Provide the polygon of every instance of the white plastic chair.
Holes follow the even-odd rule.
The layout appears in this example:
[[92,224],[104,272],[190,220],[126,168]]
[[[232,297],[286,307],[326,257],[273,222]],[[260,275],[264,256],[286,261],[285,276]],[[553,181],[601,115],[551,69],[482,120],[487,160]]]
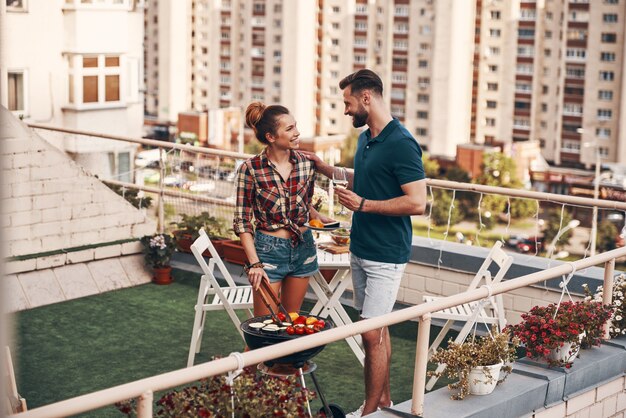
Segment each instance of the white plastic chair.
[[[191,246],[191,250],[203,272],[201,279],[195,311],[195,316],[188,358],[187,367],[193,366],[195,354],[200,352],[203,333],[207,311],[225,310],[243,339],[243,333],[240,328],[241,322],[235,310],[245,309],[248,317],[252,317],[253,299],[252,286],[237,286],[205,231],[200,229],[199,236]],[[228,284],[225,286],[220,286],[214,274],[215,264]],[[208,266],[202,254],[206,250],[210,251],[211,257]]]
[[5,368],[4,366],[7,382],[7,395],[6,393],[7,404],[6,413],[9,415],[21,412],[27,412],[27,407],[26,400],[20,396],[17,390],[17,387],[10,348],[6,345],[5,350]]
[[[466,322],[454,341],[461,344],[478,321],[488,326],[495,325],[500,332],[506,325],[503,304],[501,295],[495,295],[480,301],[472,302],[456,306],[432,313],[432,318],[447,320],[428,350],[429,359],[441,344],[454,322]],[[512,264],[513,257],[505,253],[502,248],[502,242],[496,241],[485,260],[467,288],[470,291],[485,285],[489,286],[500,282]],[[431,390],[439,378],[432,376],[426,386],[426,390]],[[437,296],[424,295],[425,302],[431,302],[442,298]],[[493,262],[498,268],[493,278],[488,269]],[[440,364],[435,372],[440,373],[445,369],[446,364]]]

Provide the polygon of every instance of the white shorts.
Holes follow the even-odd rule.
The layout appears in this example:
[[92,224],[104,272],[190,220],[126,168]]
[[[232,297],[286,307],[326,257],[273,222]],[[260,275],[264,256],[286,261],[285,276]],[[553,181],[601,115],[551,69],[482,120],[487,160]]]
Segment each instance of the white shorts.
[[396,301],[397,295],[406,264],[400,264],[386,263],[362,259],[351,254],[351,267],[353,287],[354,292],[353,296],[354,306],[359,311],[362,318],[370,318],[383,315],[391,312]]

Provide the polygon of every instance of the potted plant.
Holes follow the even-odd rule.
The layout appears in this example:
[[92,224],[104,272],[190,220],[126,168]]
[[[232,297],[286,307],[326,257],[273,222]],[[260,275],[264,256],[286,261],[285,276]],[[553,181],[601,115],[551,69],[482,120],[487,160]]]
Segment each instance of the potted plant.
[[464,399],[468,394],[485,395],[490,393],[494,390],[496,385],[504,381],[512,369],[512,364],[516,358],[516,350],[519,344],[519,338],[512,336],[508,331],[499,332],[494,328],[490,335],[475,338],[459,343],[450,340],[446,349],[438,349],[431,357],[431,361],[442,364],[446,364],[444,371],[440,373],[432,371],[428,372],[429,376],[445,376],[459,381],[448,385],[448,389],[458,391],[450,395],[452,399],[459,400]]
[[167,234],[144,235],[140,240],[143,246],[143,252],[146,263],[152,267],[154,275],[153,282],[157,284],[169,284],[172,282],[170,260],[175,248],[175,244],[171,235]]
[[[626,335],[626,307],[625,303],[626,289],[626,274],[620,274],[614,278],[611,307],[612,311],[609,324],[609,334],[611,338],[614,338]],[[583,286],[586,294],[587,294],[586,300],[591,301],[602,302],[603,298],[603,290],[602,286],[599,286],[593,296],[585,283]]]
[[[187,252],[191,252],[190,248],[194,241],[198,238],[201,227],[206,231],[210,238],[219,255],[223,257],[223,243],[230,240],[224,237],[227,233],[226,228],[220,220],[210,215],[206,210],[197,215],[191,215],[185,214],[181,215],[181,220],[176,222],[172,222],[176,229],[173,232],[177,247],[180,251]],[[206,250],[203,256],[210,257],[210,253]]]
[[[249,367],[244,369],[241,375],[235,378],[231,386],[224,375],[213,376],[208,379],[200,381],[198,385],[190,386],[168,392],[156,402],[155,416],[168,418],[193,417],[246,417],[255,416],[259,417],[280,416],[288,417],[307,416],[307,402],[315,398],[317,394],[307,389],[303,389],[294,377],[283,378],[279,377],[257,375],[254,369]],[[115,404],[118,410],[130,417],[137,416],[135,399]]]
[[527,357],[543,359],[551,366],[570,368],[579,351],[582,341],[594,345],[599,345],[603,327],[610,316],[611,311],[609,307],[602,306],[601,302],[585,301],[571,302],[567,301],[560,304],[551,304],[545,307],[536,306],[531,309],[529,313],[522,314],[522,321],[512,327],[513,332],[525,346]]

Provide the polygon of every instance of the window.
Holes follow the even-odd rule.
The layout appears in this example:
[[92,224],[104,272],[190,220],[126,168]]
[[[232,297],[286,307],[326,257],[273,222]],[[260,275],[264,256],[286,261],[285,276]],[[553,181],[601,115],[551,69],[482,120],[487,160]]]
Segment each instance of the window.
[[262,3],[255,2],[253,5],[253,11],[256,13],[264,14],[265,12],[265,5],[266,4]]
[[395,89],[395,88],[391,90],[391,99],[401,100],[405,100],[405,89]]
[[428,134],[428,132],[426,128],[421,128],[417,127],[415,131],[417,136],[427,136]]
[[487,53],[488,56],[496,56],[500,54],[500,48],[491,46],[493,47],[489,47]]
[[418,86],[421,88],[425,88],[429,86],[430,84],[430,79],[427,77],[419,77],[418,80]]
[[501,30],[499,29],[490,29],[489,32],[490,37],[497,38],[499,38],[501,35]]
[[610,4],[614,5],[619,3],[619,0],[604,0],[605,5],[606,4]]
[[496,65],[489,65],[488,68],[489,72],[494,73],[496,73],[498,70],[498,66]]
[[488,91],[498,91],[498,83],[487,83],[487,87]]
[[334,21],[331,25],[332,29],[339,29],[340,26],[339,23],[335,22]]
[[614,33],[602,33],[601,36],[601,42],[606,43],[615,43],[616,41],[616,34]]
[[339,46],[339,39],[335,38],[334,38],[332,39],[331,40],[331,44],[334,46]]
[[614,72],[610,71],[600,71],[599,76],[600,74],[600,81],[613,81],[614,79]]
[[552,37],[552,32],[550,31],[545,31],[545,33],[544,37],[547,39],[551,39]]
[[399,50],[407,50],[408,48],[408,41],[404,40],[395,40],[393,43],[393,48]]
[[409,7],[405,5],[401,5],[403,6],[396,6],[394,12],[395,15],[400,16],[408,16],[409,14]]
[[583,41],[587,39],[587,30],[583,29],[568,29],[567,34],[567,39],[570,40],[579,40]]
[[417,98],[417,102],[420,103],[428,103],[429,101],[429,95],[425,94],[418,94]]
[[586,50],[581,48],[567,48],[566,53],[566,57],[569,59],[574,60],[578,60],[582,61],[585,60],[586,56]]
[[567,140],[563,140],[562,144],[561,149],[562,152],[578,154],[580,153],[580,142],[578,141]]
[[408,33],[409,29],[409,27],[407,23],[396,23],[394,26],[394,32],[396,33],[400,33],[405,34],[403,33]]
[[584,94],[584,88],[575,86],[570,86],[566,85],[564,88],[564,93],[568,95],[572,95],[583,96]]
[[599,155],[602,157],[608,157],[609,155],[609,149],[606,147],[599,147],[598,150]]
[[356,14],[364,15],[367,14],[367,5],[365,4],[357,4],[355,10]]
[[598,94],[598,98],[599,100],[610,101],[613,99],[613,91],[609,90],[599,90]]
[[367,23],[362,21],[356,21],[355,24],[355,31],[367,31]]
[[393,73],[392,74],[392,82],[397,83],[406,83],[407,79],[406,77],[406,73],[402,72],[395,72]]
[[533,68],[532,64],[517,64],[516,68],[516,72],[519,74],[532,74],[533,72]]
[[[110,55],[100,54],[98,55],[73,55],[69,56],[70,63],[69,78],[70,76],[68,97],[70,103],[79,106],[85,104],[102,105],[108,103],[122,102],[122,68],[120,62],[120,56],[116,55]],[[129,65],[129,70],[138,75],[138,60],[129,60],[129,63],[135,63],[136,65]],[[133,90],[128,92],[133,95]]]
[[490,14],[491,19],[494,20],[500,20],[501,18],[501,12],[499,11],[491,11]]
[[418,60],[418,68],[427,68],[428,66],[428,61],[426,60]]
[[520,20],[525,21],[534,21],[536,18],[536,10],[534,9],[521,9],[520,12]]
[[571,103],[565,103],[563,107],[563,113],[564,115],[573,116],[582,116],[582,113],[583,107],[581,104]]
[[513,128],[516,129],[529,130],[530,128],[530,123],[529,119],[521,118],[514,118],[513,124]]
[[7,11],[26,11],[27,9],[27,0],[6,0],[6,3]]
[[609,109],[598,109],[597,112],[597,116],[599,120],[610,120],[612,117],[612,111]]
[[486,103],[486,107],[490,109],[494,109],[497,108],[497,102],[492,100],[487,100]]
[[24,75],[24,71],[16,72],[8,71],[8,108],[10,111],[21,112],[26,112],[25,99],[24,88],[25,90]]
[[611,129],[607,128],[596,128],[596,136],[599,138],[605,139],[610,138],[611,134]]
[[340,13],[340,7],[336,6],[335,6],[333,7],[332,8],[332,12],[335,13]]
[[616,57],[616,54],[611,52],[601,52],[600,59],[601,61],[608,62],[614,62]]
[[583,67],[573,67],[567,66],[566,69],[566,77],[577,79],[584,79],[585,75],[585,68]]
[[492,127],[496,126],[496,119],[494,118],[485,118],[485,125],[488,126]]
[[519,56],[523,56],[530,57],[534,55],[534,47],[529,45],[519,45],[517,48],[517,55]]
[[522,101],[515,101],[514,104],[515,109],[526,110],[530,110],[531,105],[530,102]]
[[518,37],[524,39],[530,39],[534,38],[535,32],[535,30],[533,29],[520,28],[519,30],[518,28]]
[[618,15],[616,14],[603,14],[603,22],[608,23],[616,23],[618,20]]
[[580,134],[579,129],[582,128],[578,125],[580,124],[570,124],[564,123],[563,126],[563,131],[566,132]]
[[428,119],[428,112],[426,111],[417,111],[417,119]]

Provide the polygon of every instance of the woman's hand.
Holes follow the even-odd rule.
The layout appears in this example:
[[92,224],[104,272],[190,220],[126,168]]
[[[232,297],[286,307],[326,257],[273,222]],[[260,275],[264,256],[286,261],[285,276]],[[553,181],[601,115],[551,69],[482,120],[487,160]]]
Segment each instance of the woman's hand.
[[248,279],[254,290],[257,291],[260,286],[261,280],[267,280],[269,284],[269,279],[265,271],[262,267],[254,267],[248,270]]

